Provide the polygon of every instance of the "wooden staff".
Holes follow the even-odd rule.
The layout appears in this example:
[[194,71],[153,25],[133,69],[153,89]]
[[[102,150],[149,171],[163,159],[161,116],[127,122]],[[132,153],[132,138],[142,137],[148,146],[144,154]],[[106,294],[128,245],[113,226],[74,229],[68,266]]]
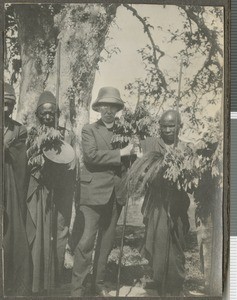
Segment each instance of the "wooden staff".
[[[137,109],[139,107],[140,101],[141,87],[141,85],[139,81],[138,84],[138,99],[135,109],[135,113]],[[139,141],[138,145],[140,153],[141,151],[140,140],[138,136],[139,135],[135,135],[135,137],[137,137],[137,139],[135,139]],[[136,125],[136,129],[137,131],[137,127]]]
[[128,209],[129,197],[128,195],[126,203],[124,210],[123,228],[122,233],[121,241],[120,252],[118,264],[118,268],[117,283],[116,293],[116,297],[119,297],[120,283],[121,268],[123,252],[124,241],[126,225],[127,213]]
[[54,199],[54,188],[51,188],[50,198],[50,202],[49,221],[49,252],[48,271],[48,279],[47,294],[50,295],[52,288],[52,275],[53,270],[54,270],[52,266],[53,266],[52,263],[54,255],[53,256],[54,246],[54,216],[55,212]]
[[[53,267],[53,262],[55,247],[55,232],[54,228],[56,217],[55,205],[54,200],[54,185],[51,189],[50,198],[50,208],[49,217],[50,221],[49,228],[49,251],[48,272],[48,281],[47,292],[49,295],[52,289],[52,280],[53,276],[52,272],[56,271]],[[58,120],[59,100],[60,76],[60,65],[61,47],[61,43],[59,40],[58,44],[57,53],[57,70],[56,91],[56,103],[55,124],[55,128],[57,131],[58,127]]]
[[[116,293],[116,297],[119,297],[120,283],[121,268],[123,252],[124,241],[126,225],[127,215],[129,200],[129,183],[128,186],[128,192],[125,206],[124,211],[123,227],[122,230],[121,243],[119,257],[118,266],[117,283]],[[131,160],[130,158],[129,169],[131,166]]]
[[[128,210],[129,196],[130,198],[129,191],[129,182],[128,184],[128,190],[126,202],[124,209],[123,223],[123,227],[121,241],[120,249],[119,254],[118,268],[117,283],[116,293],[116,297],[119,297],[120,283],[121,266],[122,262],[123,252],[124,239],[126,227],[127,219]],[[129,158],[129,170],[131,167],[131,158]]]
[[60,59],[61,55],[61,43],[59,40],[58,44],[57,53],[57,73],[56,90],[56,110],[55,125],[55,129],[58,129],[58,118],[59,102],[59,97],[60,81],[60,77],[61,61]]
[[177,113],[175,123],[175,133],[174,148],[177,146],[178,140],[177,132],[178,128],[178,119],[179,109],[180,97],[181,87],[182,73],[183,63],[183,59],[181,59],[180,68],[179,78],[178,91],[178,95],[176,103],[176,109]]
[[[122,232],[120,250],[119,254],[118,269],[117,280],[116,297],[118,297],[119,296],[120,284],[121,266],[123,253],[124,240],[126,227],[127,214],[129,201],[129,183],[128,185],[128,193],[124,210],[124,215]],[[137,109],[140,101],[140,92],[141,88],[140,85],[140,81],[138,84],[138,100],[135,109],[135,113]],[[129,170],[131,166],[131,159],[130,157],[129,166]],[[140,144],[139,147],[140,149]],[[141,152],[141,149],[140,150]]]

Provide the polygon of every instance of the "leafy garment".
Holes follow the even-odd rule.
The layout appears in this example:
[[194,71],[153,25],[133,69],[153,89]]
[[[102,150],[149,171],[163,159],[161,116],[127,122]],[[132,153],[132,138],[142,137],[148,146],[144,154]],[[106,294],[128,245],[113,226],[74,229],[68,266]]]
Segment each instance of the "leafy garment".
[[[142,208],[146,230],[145,242],[143,252],[150,262],[152,266],[153,274],[153,279],[156,283],[159,294],[164,295],[168,294],[175,295],[179,295],[185,278],[185,270],[184,266],[185,262],[184,251],[184,234],[188,231],[189,225],[187,212],[190,201],[186,192],[182,190],[178,190],[174,185],[169,185],[164,179],[160,178],[153,182],[147,191]],[[147,153],[151,151],[157,151],[164,155],[167,150],[166,146],[162,139],[158,138],[147,138],[142,144],[143,152]],[[178,145],[181,149],[185,147],[185,143],[179,141]]]
[[21,296],[29,294],[30,290],[30,280],[31,276],[30,271],[30,252],[26,234],[24,220],[26,208],[25,204],[26,178],[26,149],[25,142],[27,135],[26,128],[14,120],[10,120],[9,124],[4,133],[4,149],[5,153],[4,170],[4,236],[3,240],[4,258],[4,292],[9,295]]

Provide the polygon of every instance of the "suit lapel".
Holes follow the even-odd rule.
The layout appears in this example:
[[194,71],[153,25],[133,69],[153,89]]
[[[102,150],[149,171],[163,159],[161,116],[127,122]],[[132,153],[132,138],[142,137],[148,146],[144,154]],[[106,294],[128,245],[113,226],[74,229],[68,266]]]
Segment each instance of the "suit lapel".
[[108,131],[105,125],[103,124],[102,123],[101,118],[100,120],[96,122],[96,127],[98,132],[105,142],[108,147],[108,148],[112,150],[111,139],[113,134],[111,133],[113,132]]

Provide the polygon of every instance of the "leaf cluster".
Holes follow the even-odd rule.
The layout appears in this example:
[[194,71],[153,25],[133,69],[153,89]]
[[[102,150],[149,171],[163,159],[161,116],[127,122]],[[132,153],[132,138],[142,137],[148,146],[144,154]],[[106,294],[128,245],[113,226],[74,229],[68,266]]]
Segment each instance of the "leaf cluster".
[[[41,72],[42,64],[42,50],[47,56],[44,64],[47,69],[46,72],[49,72],[50,68],[52,68],[54,61],[56,45],[56,38],[58,33],[55,27],[51,26],[53,18],[57,14],[63,9],[64,5],[60,4],[53,4],[47,5],[43,4],[25,5],[25,9],[22,11],[22,5],[12,4],[7,4],[5,11],[5,38],[6,42],[5,69],[12,69],[11,84],[16,83],[21,72],[22,63],[20,49],[20,43],[24,43],[29,47],[34,48],[34,51],[36,59],[36,68],[39,73]],[[23,19],[25,31],[21,31],[21,35],[19,39],[18,27],[22,29],[21,23]],[[31,39],[29,39],[29,35],[31,35]]]
[[[187,144],[185,148],[179,146],[175,148],[171,147],[167,147],[165,155],[161,157],[161,154],[157,151],[149,152],[135,162],[129,172],[127,182],[128,186],[135,199],[138,199],[146,194],[150,187],[154,185],[161,188],[165,186],[190,193],[194,194],[196,205],[197,203],[197,215],[202,218],[210,215],[217,200],[219,199],[217,195],[221,188],[223,179],[223,159],[222,161],[223,152],[222,135],[219,133],[217,125],[215,130],[208,130],[203,136],[195,145],[191,144]],[[210,125],[210,129],[215,126]]]
[[[144,258],[142,258],[140,253],[139,252],[136,248],[132,248],[129,246],[124,246],[123,249],[123,253],[122,260],[121,262],[122,266],[132,266],[141,265],[145,265],[149,262]],[[116,264],[118,264],[119,260],[120,250],[119,248],[114,248],[116,249],[113,249],[109,257],[109,261],[107,262],[112,262]]]
[[148,105],[155,104],[159,106],[162,104],[162,100],[169,96],[169,97],[173,97],[174,92],[166,82],[164,78],[166,78],[162,71],[158,68],[156,58],[154,55],[152,47],[149,45],[147,45],[143,48],[138,50],[138,52],[141,56],[146,74],[145,78],[142,80],[137,78],[133,83],[129,83],[125,86],[125,90],[127,90],[130,95],[137,95],[137,87],[139,84],[139,95],[143,102],[147,102]]
[[[173,58],[178,62],[182,57],[184,75],[193,69],[194,63],[202,57],[202,61],[197,68],[194,74],[182,78],[182,88],[180,96],[180,109],[183,105],[189,115],[190,126],[195,126],[200,125],[202,121],[199,117],[200,112],[204,109],[204,98],[208,105],[216,104],[220,99],[223,87],[223,67],[221,62],[223,57],[222,32],[214,22],[223,22],[222,16],[223,12],[221,8],[209,8],[201,6],[184,6],[180,5],[178,8],[179,14],[183,17],[181,29],[168,29],[167,41],[170,45],[175,47],[176,43],[183,46]],[[161,57],[166,57],[166,53],[163,53],[158,59],[155,49],[161,47],[162,43],[157,46],[150,33],[151,43],[138,51],[144,64],[146,75],[143,79],[136,80],[126,85],[125,89],[132,95],[137,94],[137,85],[139,82],[140,90],[140,96],[151,105],[155,102],[158,112],[163,108],[163,104],[169,104],[171,99],[173,106],[175,99],[177,102],[177,93],[174,89],[178,82],[178,75],[173,75],[159,68],[159,61]]]
[[[209,173],[213,178],[217,178],[221,181],[223,176],[221,168],[222,164],[222,151],[221,146],[222,136],[219,132],[218,127],[210,126],[209,130],[203,134],[202,138],[194,145],[190,145],[185,149],[173,148],[169,148],[165,155],[163,164],[165,169],[164,178],[176,185],[179,190],[182,189],[188,192],[192,192],[199,187],[200,180],[202,180],[204,174]],[[210,130],[214,128],[216,130]]]
[[37,128],[33,127],[29,130],[27,141],[26,140],[27,149],[28,165],[31,169],[33,171],[43,167],[45,161],[43,155],[43,149],[45,148],[57,146],[61,141],[63,137],[62,136],[59,130],[57,130],[51,127],[48,127],[44,125],[38,127]]
[[16,82],[21,70],[21,59],[19,58],[20,54],[20,45],[18,41],[17,32],[17,24],[16,22],[14,9],[13,5],[9,4],[5,6],[5,45],[7,53],[6,54],[4,58],[5,68],[5,69],[9,69],[9,65],[11,64],[13,69],[10,81],[12,83],[10,84],[16,83]]
[[144,105],[140,104],[137,107],[134,113],[130,110],[126,108],[122,111],[122,114],[120,118],[116,118],[111,143],[114,148],[122,148],[126,146],[134,137],[138,137],[138,139],[144,139],[149,136],[150,136],[152,123],[153,118],[148,110]]

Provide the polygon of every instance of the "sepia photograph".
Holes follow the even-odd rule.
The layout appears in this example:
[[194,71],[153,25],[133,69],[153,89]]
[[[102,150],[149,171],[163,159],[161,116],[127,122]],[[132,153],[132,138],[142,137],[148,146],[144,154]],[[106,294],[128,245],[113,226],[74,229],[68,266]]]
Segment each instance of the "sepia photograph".
[[184,5],[181,1],[166,5],[158,2],[135,4],[125,2],[103,3],[4,3],[3,69],[3,140],[2,144],[3,164],[2,241],[2,296],[7,297],[108,297],[196,297],[222,297],[225,262],[225,209],[227,152],[226,133],[228,111],[226,85],[226,28],[225,7],[220,5]]

